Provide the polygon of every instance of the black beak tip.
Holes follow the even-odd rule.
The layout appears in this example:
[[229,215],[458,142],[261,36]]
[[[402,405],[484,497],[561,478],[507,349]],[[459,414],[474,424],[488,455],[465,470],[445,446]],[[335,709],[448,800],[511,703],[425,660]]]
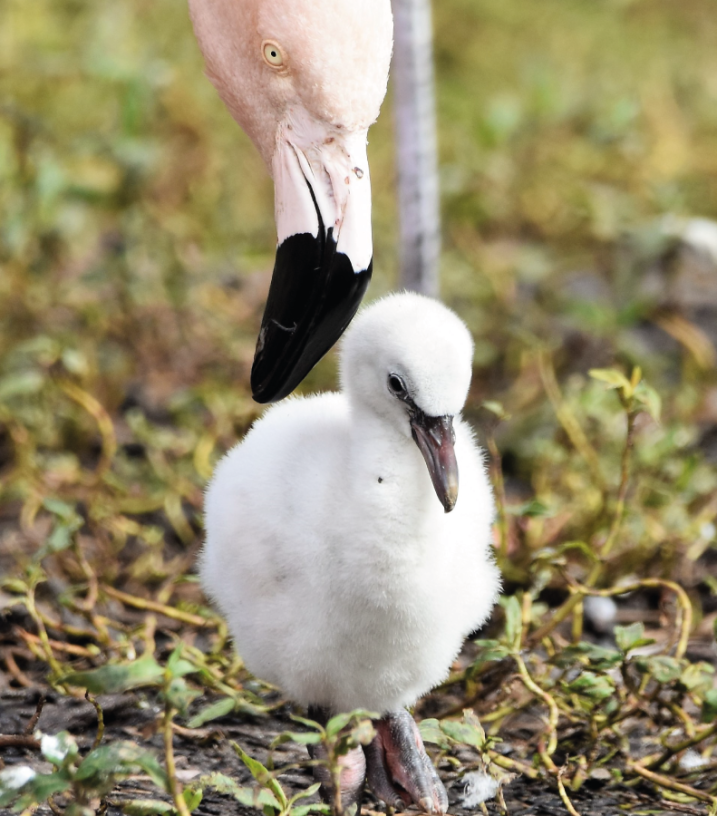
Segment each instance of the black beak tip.
[[370,280],[372,264],[365,270],[355,271],[348,256],[337,251],[331,228],[324,238],[301,233],[285,239],[277,250],[275,266],[251,375],[253,399],[261,404],[278,400],[288,395],[336,342],[348,325],[356,312]]

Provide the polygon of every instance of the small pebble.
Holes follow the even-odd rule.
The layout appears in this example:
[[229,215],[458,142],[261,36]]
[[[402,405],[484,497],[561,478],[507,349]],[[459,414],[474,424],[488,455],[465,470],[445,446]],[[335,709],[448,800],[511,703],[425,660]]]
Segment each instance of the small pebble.
[[679,764],[680,769],[684,771],[690,771],[701,767],[706,764],[705,760],[695,749],[688,749],[680,759]]
[[604,634],[610,633],[613,629],[617,618],[617,606],[614,600],[608,597],[594,596],[587,596],[584,601],[584,612],[585,616],[597,633]]

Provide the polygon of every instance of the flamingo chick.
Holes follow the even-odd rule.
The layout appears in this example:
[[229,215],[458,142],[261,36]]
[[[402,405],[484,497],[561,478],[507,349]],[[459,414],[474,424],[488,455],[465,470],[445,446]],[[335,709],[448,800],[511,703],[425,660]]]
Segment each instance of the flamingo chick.
[[275,212],[278,242],[274,271],[258,341],[251,378],[253,397],[260,403],[277,400],[291,392],[313,366],[335,343],[355,314],[370,279],[372,267],[371,196],[366,148],[368,128],[376,118],[386,91],[393,30],[390,0],[190,0],[191,17],[209,77],[230,111],[259,150],[275,181]]
[[[484,623],[495,602],[501,582],[490,551],[494,506],[481,452],[469,427],[460,417],[471,379],[472,339],[461,319],[440,303],[416,294],[390,295],[363,311],[348,330],[341,349],[341,392],[292,399],[271,408],[218,465],[206,497],[206,542],[201,560],[202,583],[227,619],[238,650],[251,671],[283,689],[289,697],[320,718],[360,707],[382,713],[374,743],[349,755],[342,777],[343,805],[359,801],[366,773],[373,792],[390,805],[411,800],[428,812],[446,812],[446,792],[426,754],[415,724],[405,708],[444,679],[466,636]],[[329,780],[323,779],[325,796],[331,795]]]

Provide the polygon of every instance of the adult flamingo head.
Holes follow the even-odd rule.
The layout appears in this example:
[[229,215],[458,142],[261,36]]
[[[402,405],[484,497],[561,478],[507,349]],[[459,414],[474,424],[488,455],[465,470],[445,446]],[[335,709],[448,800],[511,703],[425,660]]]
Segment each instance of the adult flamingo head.
[[367,130],[376,118],[386,90],[393,31],[389,0],[189,0],[195,32],[205,59],[207,74],[232,114],[258,148],[274,179],[278,243],[274,271],[256,350],[251,379],[253,395],[258,402],[270,402],[289,394],[339,337],[352,320],[371,277],[372,260],[370,179],[366,152]]

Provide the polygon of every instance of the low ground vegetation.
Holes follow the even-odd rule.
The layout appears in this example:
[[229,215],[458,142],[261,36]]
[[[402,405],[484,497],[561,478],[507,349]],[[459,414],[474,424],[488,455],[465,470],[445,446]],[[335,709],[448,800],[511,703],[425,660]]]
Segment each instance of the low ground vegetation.
[[[487,772],[502,785],[488,812],[535,813],[700,813],[717,812],[717,658],[713,630],[717,609],[717,264],[709,249],[710,222],[689,219],[717,217],[716,22],[709,2],[549,2],[541,4],[450,1],[436,10],[445,226],[443,298],[467,320],[476,338],[475,377],[466,413],[485,447],[499,507],[495,542],[506,590],[490,624],[470,641],[444,684],[417,706],[422,732],[449,787],[453,810],[463,812],[465,780]],[[171,3],[43,1],[38,9],[10,0],[0,12],[0,246],[0,668],[0,808],[29,813],[227,813],[237,808],[298,816],[321,811],[301,745],[322,740],[331,758],[372,736],[366,712],[333,719],[324,730],[288,710],[280,692],[252,679],[230,647],[225,627],[200,594],[194,566],[202,538],[202,491],[215,463],[259,415],[247,392],[248,373],[272,261],[271,189],[257,158],[209,92],[182,8]],[[376,200],[376,276],[371,295],[390,290],[395,272],[390,115],[386,109],[371,138]],[[335,362],[331,356],[311,374],[304,391],[335,385]]]

